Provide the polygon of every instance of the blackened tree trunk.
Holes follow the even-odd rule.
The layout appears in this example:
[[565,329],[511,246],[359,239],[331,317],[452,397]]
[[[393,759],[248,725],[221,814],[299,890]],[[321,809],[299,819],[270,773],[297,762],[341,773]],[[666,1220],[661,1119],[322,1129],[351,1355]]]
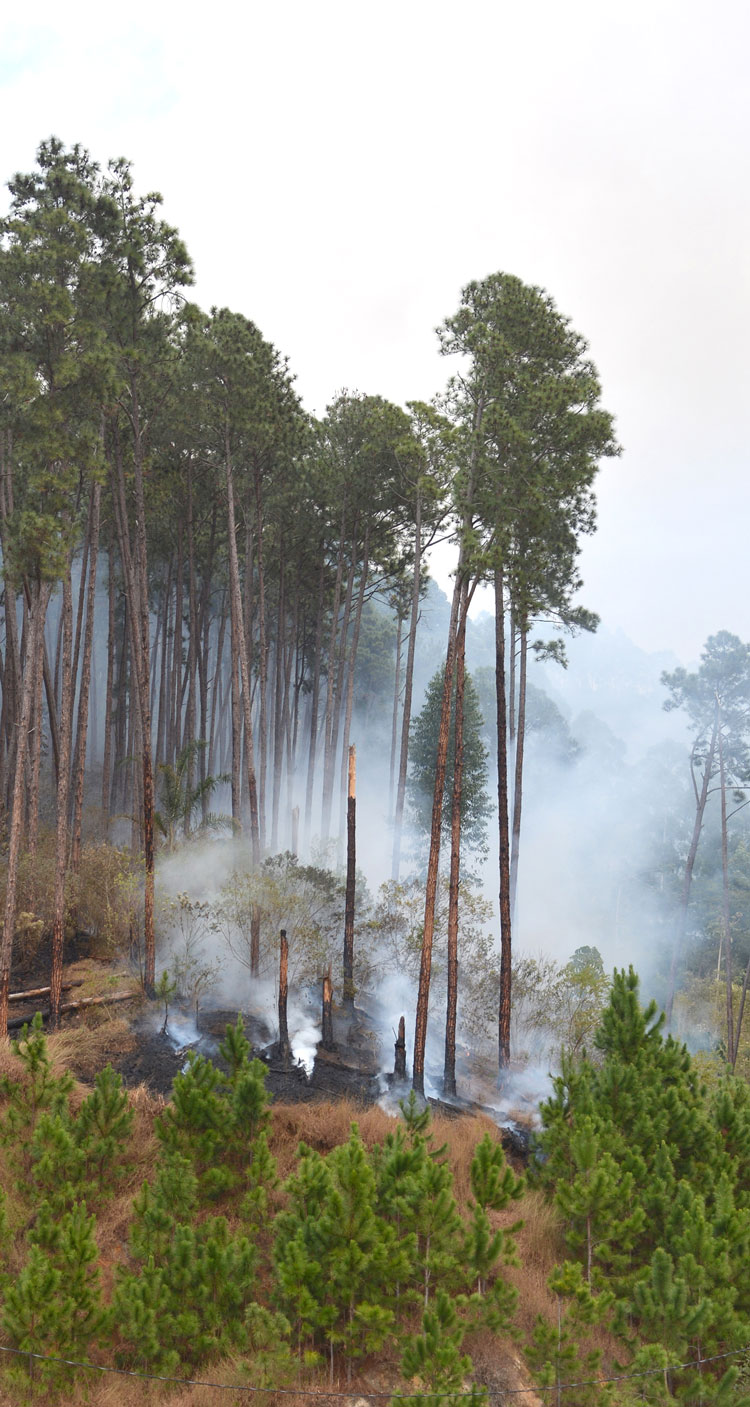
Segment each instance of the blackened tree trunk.
[[330,967],[323,979],[322,1006],[322,1044],[324,1049],[330,1051],[335,1048],[333,1025],[333,1017],[332,1006],[333,998],[331,972]]
[[346,1008],[352,1009],[354,1000],[354,983],[353,960],[356,870],[356,747],[350,746],[348,753],[347,851],[344,946],[343,959],[343,1001]]
[[454,734],[454,769],[451,808],[451,847],[449,893],[447,966],[447,997],[444,1072],[444,1093],[449,1096],[456,1095],[456,1036],[458,977],[458,930],[463,756],[464,691],[465,685],[465,645],[467,602],[467,592],[465,584],[462,594],[456,652],[456,676]]
[[395,655],[394,687],[391,732],[391,746],[389,776],[389,790],[388,815],[392,818],[394,814],[394,799],[396,764],[396,755],[398,740],[398,724],[402,643],[403,627],[403,617],[399,609],[397,617],[397,631]]
[[354,623],[353,636],[348,661],[345,711],[342,744],[341,801],[339,824],[339,834],[343,828],[343,802],[347,786],[347,772],[346,759],[349,753],[349,742],[353,709],[354,680],[361,628],[362,614],[369,569],[369,533],[365,532],[363,559]]
[[282,929],[280,933],[280,957],[278,1007],[279,1029],[279,1055],[283,1061],[288,1061],[291,1053],[288,1030],[287,1008],[288,1000],[288,943],[286,930]]

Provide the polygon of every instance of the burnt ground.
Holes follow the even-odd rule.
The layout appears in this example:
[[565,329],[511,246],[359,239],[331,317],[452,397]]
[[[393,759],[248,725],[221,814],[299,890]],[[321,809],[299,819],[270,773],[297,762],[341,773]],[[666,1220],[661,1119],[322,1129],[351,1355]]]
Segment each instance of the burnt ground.
[[[384,1090],[380,1052],[374,1022],[365,1010],[356,1007],[351,1011],[333,1008],[333,1047],[328,1051],[319,1043],[310,1075],[302,1063],[282,1057],[267,1018],[261,1011],[207,1008],[198,1013],[197,1028],[192,1014],[171,1006],[167,1033],[162,1030],[163,1014],[136,991],[131,1001],[71,1012],[63,1016],[63,1030],[98,1025],[96,1048],[98,1069],[110,1062],[128,1088],[144,1084],[153,1092],[168,1098],[175,1075],[184,1068],[191,1049],[220,1064],[219,1044],[241,1013],[253,1055],[263,1061],[268,1070],[267,1088],[271,1096],[285,1103],[348,1099],[365,1106],[378,1102]],[[484,1112],[497,1122],[496,1110],[483,1106],[476,1097],[448,1102],[436,1098],[429,1101],[435,1111],[450,1117]],[[501,1127],[502,1140],[507,1152],[520,1161],[528,1161],[530,1136],[524,1124]],[[15,990],[48,983],[48,962],[39,962],[13,974]],[[11,1011],[15,1027],[41,1009],[46,1014],[46,997],[12,1005]],[[66,977],[76,975],[75,961],[87,957],[85,934],[66,949]],[[394,1109],[399,1097],[408,1097],[409,1081],[397,1086],[387,1077]],[[118,980],[111,974],[106,980],[119,990],[132,985],[132,979]],[[69,1062],[74,1073],[90,1080],[90,1070],[78,1069],[75,1057]],[[81,996],[80,987],[63,992],[63,1002]],[[116,1015],[122,1020],[110,1023],[108,1015]],[[106,1033],[112,1024],[111,1041]],[[468,1089],[470,1080],[460,1081]]]

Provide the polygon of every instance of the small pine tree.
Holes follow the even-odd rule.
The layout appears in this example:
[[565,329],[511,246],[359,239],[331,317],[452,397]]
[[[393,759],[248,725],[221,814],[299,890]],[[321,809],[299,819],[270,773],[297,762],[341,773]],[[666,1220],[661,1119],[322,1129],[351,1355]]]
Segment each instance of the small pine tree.
[[[427,1407],[458,1407],[466,1403],[478,1406],[486,1401],[486,1392],[473,1384],[466,1391],[465,1380],[473,1372],[470,1356],[461,1353],[465,1328],[449,1295],[444,1289],[438,1289],[431,1306],[423,1312],[422,1334],[411,1338],[403,1353],[401,1371],[405,1379],[417,1379],[425,1392],[420,1392],[420,1400]],[[394,1397],[391,1407],[401,1399]]]

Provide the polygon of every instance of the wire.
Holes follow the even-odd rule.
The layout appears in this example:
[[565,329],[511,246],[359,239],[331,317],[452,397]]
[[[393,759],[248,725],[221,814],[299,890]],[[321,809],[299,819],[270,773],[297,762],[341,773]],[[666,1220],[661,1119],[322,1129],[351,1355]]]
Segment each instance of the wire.
[[[455,1401],[461,1399],[471,1400],[477,1396],[476,1391],[428,1393],[371,1392],[364,1390],[358,1392],[324,1391],[298,1388],[266,1387],[230,1384],[142,1372],[89,1363],[0,1345],[0,1352],[38,1361],[52,1363],[147,1381],[156,1381],[186,1386],[197,1386],[244,1393],[269,1393],[323,1400],[336,1399],[355,1401],[381,1399],[400,1402],[412,1402],[437,1399]],[[750,1343],[740,1348],[685,1363],[666,1365],[629,1374],[624,1374],[608,1378],[597,1378],[547,1386],[509,1389],[485,1389],[486,1396],[490,1399],[514,1396],[564,1391],[587,1386],[600,1386],[699,1367],[750,1351]]]

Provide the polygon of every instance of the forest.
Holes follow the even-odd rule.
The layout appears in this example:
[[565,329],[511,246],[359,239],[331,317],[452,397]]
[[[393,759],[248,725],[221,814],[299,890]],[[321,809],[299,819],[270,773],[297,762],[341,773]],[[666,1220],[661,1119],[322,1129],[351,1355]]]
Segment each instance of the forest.
[[[566,708],[560,679],[600,622],[579,600],[581,541],[596,528],[595,476],[621,449],[588,346],[548,293],[504,272],[470,283],[436,332],[447,380],[429,404],[341,389],[319,419],[304,410],[288,361],[244,314],[190,302],[193,267],[185,244],[122,158],[100,168],[83,147],[42,142],[34,171],[11,178],[9,212],[0,222],[0,892],[0,1335],[11,1402],[85,1395],[85,1365],[177,1380],[212,1379],[254,1395],[347,1393],[398,1400],[741,1404],[750,1373],[749,1053],[741,1038],[750,976],[750,746],[750,646],[719,628],[692,670],[668,660],[639,705],[678,730],[636,754],[600,714]],[[368,1039],[381,1094],[400,1016],[390,1108],[286,1103],[273,1084],[274,1059],[288,1071]],[[124,1078],[114,1048],[148,1040],[174,1052],[171,1080],[155,1089]],[[507,1163],[497,1123],[534,1125],[522,1166]],[[233,1015],[209,1056],[194,1048],[210,1010]],[[446,600],[430,574],[435,552],[451,553],[451,596]],[[478,590],[491,591],[492,614],[470,615]],[[211,1389],[188,1389],[170,1401],[212,1402]]]

